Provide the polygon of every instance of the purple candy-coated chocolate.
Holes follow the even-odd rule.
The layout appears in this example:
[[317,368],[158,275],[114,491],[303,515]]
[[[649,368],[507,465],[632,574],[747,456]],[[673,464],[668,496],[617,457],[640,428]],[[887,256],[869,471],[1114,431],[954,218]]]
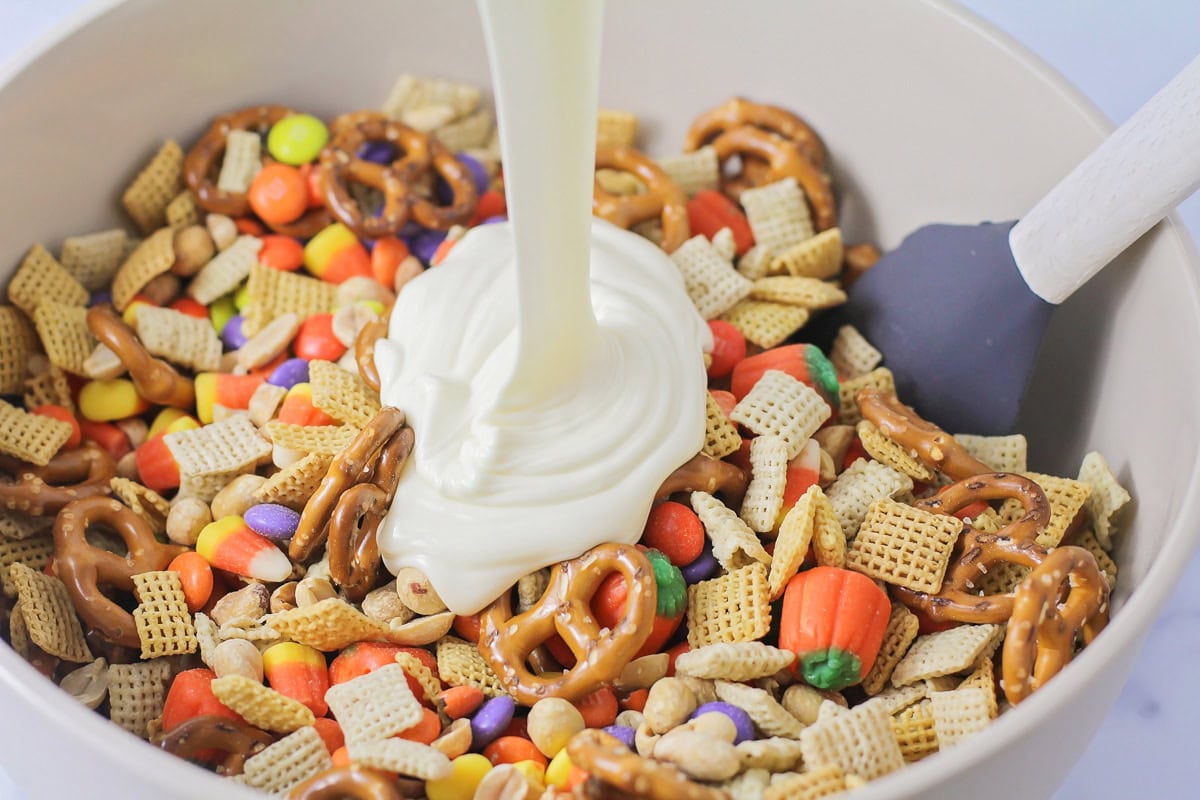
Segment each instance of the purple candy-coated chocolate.
[[291,358],[280,364],[271,374],[267,380],[268,383],[288,389],[299,383],[309,382],[309,366],[307,360],[300,358]]
[[480,751],[503,733],[512,721],[515,711],[515,702],[512,697],[506,695],[489,699],[477,711],[471,719],[472,741],[472,750]]
[[424,263],[429,264],[437,249],[445,238],[447,232],[434,230],[426,230],[411,239],[409,245],[411,253]]
[[611,725],[603,728],[604,732],[609,734],[621,741],[625,746],[631,750],[635,749],[635,731],[632,727],[621,725]]
[[297,530],[300,519],[299,513],[282,505],[267,503],[253,506],[245,512],[243,518],[248,527],[257,533],[269,539],[276,540],[283,540],[291,538]]
[[396,150],[394,145],[385,141],[368,141],[359,147],[356,154],[359,159],[378,164],[387,164],[394,160],[396,155]]
[[754,723],[746,712],[738,706],[723,702],[715,701],[702,704],[691,714],[690,719],[694,719],[705,713],[720,713],[728,717],[733,722],[737,732],[734,743],[735,744],[754,739],[756,734]]
[[222,329],[220,337],[225,346],[232,350],[235,350],[241,347],[249,340],[243,331],[244,317],[239,314],[230,318]]
[[90,298],[89,305],[94,306],[112,302],[112,295],[110,291],[106,290],[102,290],[92,293]]
[[411,238],[415,237],[426,230],[417,223],[410,220],[404,223],[397,235],[399,237],[406,240],[406,244]]
[[686,583],[690,585],[704,580],[712,576],[717,571],[718,563],[712,552],[707,540],[703,551],[693,562],[681,568],[682,575]]

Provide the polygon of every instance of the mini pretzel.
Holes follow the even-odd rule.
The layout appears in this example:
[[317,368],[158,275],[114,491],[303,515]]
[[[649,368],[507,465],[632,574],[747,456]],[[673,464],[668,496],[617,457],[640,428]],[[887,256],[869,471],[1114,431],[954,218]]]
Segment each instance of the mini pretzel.
[[271,735],[242,721],[215,715],[200,715],[185,720],[168,731],[162,732],[154,739],[153,743],[176,756],[187,759],[202,751],[212,749],[223,751],[227,756],[217,768],[217,774],[228,776],[241,774],[245,760],[264,749],[275,740]]
[[584,730],[572,737],[567,746],[568,755],[573,765],[591,774],[589,778],[616,790],[616,796],[649,800],[727,800],[728,795],[721,790],[692,782],[678,769],[670,764],[639,756],[613,736],[599,729]]
[[[392,235],[399,231],[409,217],[412,199],[410,186],[431,164],[431,143],[427,136],[378,112],[363,111],[339,116],[331,125],[332,139],[320,155],[321,185],[326,206],[335,217],[360,236],[374,239]],[[379,217],[367,216],[348,190],[351,183],[365,184],[378,190],[384,195],[384,205]],[[370,141],[388,141],[398,149],[397,158],[386,166],[358,158],[359,148]]]
[[168,363],[151,355],[141,343],[136,334],[109,305],[97,305],[87,311],[87,324],[94,336],[113,351],[128,371],[139,395],[151,403],[189,409],[195,404],[194,382],[182,376]]
[[289,108],[277,105],[264,105],[247,108],[216,118],[208,130],[186,155],[183,165],[184,179],[194,194],[198,204],[207,211],[234,217],[244,216],[250,212],[249,200],[245,192],[230,192],[219,189],[213,179],[218,160],[225,151],[229,132],[233,130],[253,130],[265,134],[276,122],[296,112]]
[[690,230],[687,212],[687,196],[658,164],[632,147],[597,147],[596,169],[615,169],[633,174],[645,185],[646,191],[637,194],[615,195],[608,192],[596,181],[594,186],[593,213],[626,230],[651,219],[661,219],[663,228],[663,250],[673,252],[689,238]]
[[656,500],[664,500],[674,493],[700,491],[712,494],[720,493],[733,506],[739,506],[748,486],[750,478],[745,471],[733,464],[713,457],[701,452],[670,474],[656,492]]
[[401,800],[402,795],[395,787],[395,781],[388,780],[380,771],[363,769],[355,766],[328,769],[310,778],[292,789],[287,796],[289,800]]
[[466,224],[472,218],[477,202],[477,194],[474,177],[464,164],[455,157],[453,153],[435,140],[431,140],[431,168],[451,189],[452,199],[448,205],[440,205],[429,199],[416,194],[411,205],[411,215],[416,222],[427,228],[444,231],[457,224]]
[[771,183],[790,177],[794,178],[803,189],[812,212],[813,222],[818,231],[834,227],[837,223],[834,199],[826,176],[805,157],[796,143],[755,127],[746,126],[726,131],[711,143],[722,166],[733,156],[756,158],[766,162],[769,167],[763,176],[754,176],[754,181],[744,180],[750,177],[743,172],[743,180],[723,177],[723,189],[736,200],[744,188]]
[[1032,480],[1016,474],[993,473],[973,476],[950,485],[940,494],[913,503],[914,507],[940,514],[952,514],[977,501],[1016,498],[1023,504],[1025,514],[995,533],[989,533],[967,526],[955,547],[956,559],[949,568],[941,589],[936,595],[893,585],[894,596],[909,607],[919,609],[937,622],[999,623],[1007,621],[1013,615],[1013,594],[981,596],[976,593],[977,582],[989,571],[1001,563],[1008,562],[1032,568],[1043,562],[1047,551],[1037,543],[1036,536],[1051,520],[1051,507],[1042,489]]
[[378,393],[381,389],[381,381],[374,357],[376,342],[387,335],[387,323],[381,320],[374,320],[363,326],[355,340],[355,360],[360,375],[366,384]]
[[338,457],[334,459],[316,491],[305,505],[297,530],[289,546],[289,556],[297,563],[307,562],[328,537],[330,517],[344,492],[352,486],[362,481],[364,473],[371,468],[385,446],[404,423],[404,415],[398,408],[384,406]]
[[53,514],[75,500],[109,493],[111,480],[116,474],[116,464],[108,452],[91,441],[80,447],[56,454],[46,466],[36,467],[8,456],[0,456],[0,471],[11,475],[17,480],[10,484],[0,484],[0,507],[34,516]]
[[751,126],[771,132],[796,143],[802,154],[820,171],[825,166],[825,150],[817,134],[804,120],[787,110],[776,106],[756,103],[739,97],[735,97],[697,117],[685,136],[684,151],[690,152],[698,149],[728,130],[745,126]]
[[[165,569],[173,558],[187,551],[188,547],[158,543],[150,526],[140,515],[113,499],[97,496],[74,501],[61,510],[56,517],[53,534],[55,549],[53,565],[55,573],[65,584],[79,615],[85,623],[98,631],[107,641],[128,647],[141,647],[132,615],[102,592],[101,586],[132,593],[134,575]],[[88,542],[86,534],[92,525],[100,525],[119,535],[129,552],[124,556],[99,548]]]
[[[657,589],[651,564],[634,546],[609,543],[599,545],[576,559],[561,562],[552,568],[549,583],[541,598],[528,611],[513,617],[511,595],[507,591],[481,614],[479,650],[508,690],[519,702],[530,705],[545,697],[558,697],[574,701],[617,677],[648,637],[656,609]],[[627,582],[628,594],[624,619],[612,631],[600,628],[589,604],[604,579],[616,571]],[[576,658],[576,666],[562,673],[536,676],[527,665],[530,654],[557,632]]]
[[360,601],[375,585],[381,561],[377,539],[378,528],[391,506],[400,474],[414,444],[413,429],[403,426],[383,446],[370,482],[359,483],[345,491],[330,517],[328,539],[329,564],[331,575],[351,601]]
[[1008,622],[1003,654],[1003,680],[1006,697],[1013,704],[1019,703],[1061,670],[1073,658],[1077,638],[1081,635],[1086,647],[1107,624],[1110,588],[1093,555],[1082,547],[1062,546],[1049,553],[1045,558],[1018,587],[1011,617]]
[[910,407],[901,403],[895,395],[875,389],[862,389],[856,395],[856,401],[863,417],[873,423],[889,438],[916,456],[930,468],[941,471],[952,479],[960,481],[971,476],[993,472],[992,468],[976,459],[952,436],[937,426],[921,417]]

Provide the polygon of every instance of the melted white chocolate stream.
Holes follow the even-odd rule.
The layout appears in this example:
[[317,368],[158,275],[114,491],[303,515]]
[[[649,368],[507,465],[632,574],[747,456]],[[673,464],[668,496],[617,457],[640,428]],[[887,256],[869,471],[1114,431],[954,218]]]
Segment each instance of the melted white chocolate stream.
[[660,249],[636,235],[590,217],[601,5],[597,0],[480,0],[496,92],[510,222],[470,230],[441,265],[406,285],[393,310],[388,337],[375,346],[384,403],[404,409],[417,441],[378,539],[385,563],[393,573],[408,565],[423,571],[452,612],[476,613],[527,572],[574,556],[604,541],[636,542],[659,484],[703,446],[706,377],[701,351],[711,348],[711,334],[686,295],[679,271]]

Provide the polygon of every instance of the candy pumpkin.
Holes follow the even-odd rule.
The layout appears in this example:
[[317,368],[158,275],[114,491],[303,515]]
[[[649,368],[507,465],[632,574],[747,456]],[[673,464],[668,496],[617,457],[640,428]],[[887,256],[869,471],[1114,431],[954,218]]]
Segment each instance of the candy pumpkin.
[[780,647],[798,654],[797,669],[806,682],[819,689],[838,690],[860,682],[871,669],[883,640],[890,612],[890,602],[885,592],[865,575],[841,568],[822,566],[797,574],[790,580],[785,590],[780,618]]

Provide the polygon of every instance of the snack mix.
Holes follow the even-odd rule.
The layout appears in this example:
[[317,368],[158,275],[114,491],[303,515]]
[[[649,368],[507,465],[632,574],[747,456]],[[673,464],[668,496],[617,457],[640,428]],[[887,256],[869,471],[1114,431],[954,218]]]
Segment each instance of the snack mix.
[[618,110],[600,112],[594,213],[661,244],[713,334],[704,449],[665,480],[638,544],[609,543],[527,576],[477,616],[454,616],[418,570],[386,574],[374,539],[416,438],[401,409],[381,407],[372,349],[404,284],[441,261],[467,229],[505,218],[494,118],[475,87],[403,75],[380,111],[351,112],[328,122],[283,106],[248,107],[219,117],[188,153],[167,140],[121,196],[132,226],[68,237],[55,255],[36,243],[13,274],[0,315],[0,547],[3,629],[12,648],[69,694],[131,733],[234,782],[291,798],[379,798],[816,798],[840,793],[953,746],[1041,687],[1104,628],[1117,569],[1109,555],[1126,494],[1099,453],[1088,453],[1074,479],[1029,472],[1024,436],[949,435],[903,404],[880,354],[854,327],[841,327],[828,353],[803,342],[809,318],[846,300],[845,289],[879,257],[873,245],[843,243],[821,141],[803,120],[781,108],[735,98],[697,117],[678,156],[654,160],[634,149],[638,119]]

